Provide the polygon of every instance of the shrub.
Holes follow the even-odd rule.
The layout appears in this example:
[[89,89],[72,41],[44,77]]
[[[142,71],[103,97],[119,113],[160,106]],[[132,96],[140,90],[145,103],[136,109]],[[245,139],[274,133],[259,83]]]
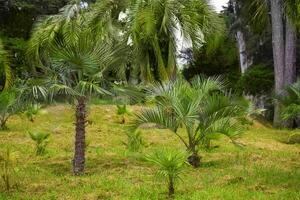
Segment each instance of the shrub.
[[24,113],[28,120],[32,122],[34,122],[34,119],[35,117],[39,112],[41,108],[41,105],[37,104],[30,104],[27,109]]
[[15,91],[13,90],[5,90],[0,92],[0,130],[6,129],[7,128],[6,125],[7,120],[14,114],[17,112],[16,110],[17,105],[16,100],[17,102],[17,95]]
[[129,132],[125,133],[127,134],[127,143],[124,144],[127,146],[128,150],[132,152],[136,152],[139,151],[144,144],[143,139],[141,135],[141,132],[139,131],[135,131],[133,132]]
[[293,122],[293,128],[296,128],[297,126],[297,119],[299,118],[300,114],[300,80],[297,81],[297,82],[287,87],[285,92],[284,95],[278,95],[277,98],[279,100],[283,107],[281,114],[281,116],[284,120]]
[[121,107],[121,105],[117,105],[117,115],[121,116],[122,118],[121,123],[124,124],[126,123],[126,115],[130,115],[131,113],[128,109],[126,105],[122,105]]
[[240,92],[242,93],[243,92],[247,94],[256,96],[257,95],[263,94],[270,93],[273,87],[274,83],[274,77],[272,69],[268,67],[261,64],[257,65],[254,65],[249,68],[241,77],[237,83],[236,85],[236,89]]
[[163,179],[167,184],[169,197],[173,196],[175,192],[175,183],[179,180],[181,180],[181,174],[183,171],[187,157],[185,153],[180,152],[170,149],[166,149],[162,150],[157,150],[154,154],[145,156],[146,160],[158,166],[157,176]]
[[[173,81],[155,86],[149,89],[149,98],[156,106],[141,111],[133,123],[132,129],[139,128],[146,124],[155,124],[163,128],[168,129],[174,133],[185,146],[190,155],[188,159],[191,165],[195,167],[199,167],[201,158],[198,154],[199,148],[204,145],[206,148],[210,148],[210,142],[214,134],[225,135],[233,141],[241,134],[245,131],[247,117],[257,111],[251,108],[251,103],[228,92],[224,88],[224,82],[218,77],[212,77],[208,78],[198,77],[190,82],[188,82],[180,78],[173,82]],[[179,130],[184,130],[185,137],[178,133]]]
[[13,176],[14,178],[16,171],[15,173],[14,161],[13,157],[9,148],[8,150],[7,148],[6,152],[1,155],[0,156],[1,172],[0,170],[1,179],[3,182],[5,190],[8,192],[11,190],[14,185],[13,182]]
[[43,155],[45,152],[46,147],[48,143],[48,139],[50,135],[51,134],[40,132],[29,132],[30,137],[34,142],[35,140],[36,146],[36,155]]
[[290,135],[288,142],[290,144],[300,144],[300,134],[299,133],[295,133],[295,134]]

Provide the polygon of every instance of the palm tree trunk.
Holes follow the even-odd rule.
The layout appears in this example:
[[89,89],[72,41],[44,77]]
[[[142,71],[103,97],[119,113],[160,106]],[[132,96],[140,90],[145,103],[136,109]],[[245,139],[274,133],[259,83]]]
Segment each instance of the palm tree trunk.
[[296,52],[297,34],[296,29],[289,19],[287,19],[286,22],[286,31],[285,50],[285,86],[286,86],[290,85],[296,81]]
[[81,97],[77,99],[78,101],[76,108],[76,124],[75,147],[75,152],[73,162],[73,171],[75,175],[79,175],[84,173],[85,161],[85,136],[86,116],[86,99],[85,97]]
[[168,188],[169,194],[168,192],[169,197],[171,197],[175,194],[174,181],[172,177],[170,175],[169,178],[169,183]]
[[[282,0],[272,0],[271,3],[271,7],[272,29],[272,33],[273,51],[275,79],[275,94],[279,96],[282,92],[284,88],[284,80],[285,58],[285,51],[284,38],[283,17],[283,4]],[[275,102],[274,115],[274,125],[277,126],[281,126],[282,124],[282,120],[280,116],[280,107],[281,107],[279,102]]]
[[201,157],[200,157],[195,149],[196,148],[193,148],[188,151],[192,152],[192,155],[189,156],[188,159],[189,164],[193,166],[194,168],[198,168],[200,165],[201,161]]

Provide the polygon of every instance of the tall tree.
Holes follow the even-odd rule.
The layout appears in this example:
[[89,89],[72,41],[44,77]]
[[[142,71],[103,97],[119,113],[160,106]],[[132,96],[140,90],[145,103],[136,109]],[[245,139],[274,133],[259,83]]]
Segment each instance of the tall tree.
[[[96,4],[94,10],[95,16],[97,20],[92,21],[103,23],[100,19],[108,15],[119,18],[122,12],[124,26],[123,33],[132,50],[132,61],[131,65],[135,74],[139,74],[142,81],[148,83],[158,79],[162,81],[174,78],[178,67],[176,60],[176,55],[178,51],[177,43],[177,39],[180,34],[184,38],[185,42],[191,43],[194,47],[198,47],[202,45],[206,35],[219,30],[222,22],[207,2],[203,0],[134,0],[122,1],[112,0],[103,0]],[[124,7],[127,9],[115,9]],[[128,4],[124,6],[124,1]]]
[[239,58],[240,66],[240,70],[242,74],[244,74],[248,68],[252,65],[253,61],[253,59],[251,55],[250,56],[247,50],[246,39],[246,37],[245,32],[248,31],[247,27],[244,26],[245,22],[244,18],[242,15],[242,6],[240,5],[241,3],[237,1],[230,1],[229,3],[233,10],[234,16],[234,21],[233,26],[235,30],[236,28],[235,35],[237,43]]
[[99,35],[89,28],[88,24],[83,15],[80,5],[75,4],[65,6],[60,15],[50,16],[37,25],[29,43],[28,52],[28,56],[36,62],[32,62],[40,67],[41,75],[47,88],[51,98],[62,97],[76,102],[75,119],[75,149],[73,163],[73,171],[75,175],[83,174],[85,165],[85,137],[86,133],[85,129],[87,118],[87,102],[91,96],[99,94],[108,94],[109,92],[102,88],[102,84],[104,80],[104,75],[108,68],[119,65],[120,58],[125,58],[122,50],[124,49],[110,41],[103,39],[102,35]]
[[[249,1],[239,0],[244,1],[246,9],[254,16],[250,19],[252,23],[259,24],[263,27],[268,20],[269,14],[269,10],[271,14],[270,18],[272,26],[273,55],[275,78],[275,95],[282,95],[284,92],[284,88],[296,81],[296,46],[297,34],[296,30],[297,26],[297,22],[299,18],[299,8],[300,2],[297,0],[270,0],[272,1],[262,0]],[[274,121],[274,126],[281,126],[285,125],[282,120],[280,116],[281,110],[281,104],[277,101],[275,102]]]

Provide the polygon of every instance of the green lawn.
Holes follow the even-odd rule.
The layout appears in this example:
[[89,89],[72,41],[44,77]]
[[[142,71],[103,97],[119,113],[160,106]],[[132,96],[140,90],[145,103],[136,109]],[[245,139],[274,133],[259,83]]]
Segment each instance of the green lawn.
[[[24,199],[37,200],[66,199],[70,200],[99,199],[167,199],[167,187],[154,176],[156,170],[155,166],[144,161],[143,156],[161,147],[172,147],[184,150],[183,146],[176,137],[166,130],[151,130],[143,131],[143,137],[147,144],[140,153],[129,153],[122,142],[126,142],[125,126],[120,123],[114,106],[94,106],[90,107],[89,117],[90,123],[87,129],[87,139],[88,143],[87,152],[86,175],[78,177],[73,176],[71,172],[71,160],[73,155],[74,127],[73,123],[74,119],[72,106],[57,105],[46,109],[39,115],[34,123],[17,115],[8,121],[9,131],[0,131],[0,152],[4,153],[8,146],[16,157],[16,179],[19,187],[10,193],[0,193],[0,199]],[[176,185],[176,194],[175,199],[197,200],[204,199],[225,199],[229,200],[238,199],[242,200],[249,199],[275,199],[300,200],[300,145],[290,145],[280,142],[286,139],[290,132],[274,130],[257,123],[239,140],[246,147],[240,148],[235,146],[223,138],[214,143],[219,147],[209,152],[201,152],[203,164],[198,170],[187,166],[182,181]],[[38,131],[51,132],[50,142],[47,149],[47,155],[37,158],[34,153],[34,144],[28,135],[28,131]]]

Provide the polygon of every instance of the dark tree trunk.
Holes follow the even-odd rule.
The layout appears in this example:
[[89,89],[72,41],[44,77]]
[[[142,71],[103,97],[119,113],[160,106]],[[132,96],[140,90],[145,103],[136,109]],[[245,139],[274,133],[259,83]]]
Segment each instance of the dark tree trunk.
[[189,164],[193,166],[194,168],[198,168],[199,167],[201,162],[201,157],[196,153],[198,152],[193,152],[192,155],[189,156],[188,159]]
[[0,130],[6,130],[7,128],[6,124],[8,119],[8,117],[5,117],[1,119],[0,122]]
[[175,193],[174,182],[172,178],[173,177],[169,177],[169,184],[168,188],[169,194],[168,192],[169,197],[172,197]]
[[296,81],[296,53],[297,35],[297,31],[295,27],[288,18],[286,21],[286,31],[285,50],[285,86],[288,86],[292,84]]
[[[272,28],[272,32],[273,54],[274,65],[275,79],[275,94],[280,96],[284,88],[284,80],[285,58],[285,52],[284,37],[283,16],[283,4],[282,0],[272,0],[271,3],[271,8]],[[277,126],[281,126],[282,124],[282,120],[280,116],[280,107],[281,107],[279,102],[275,102],[274,115],[274,125]]]
[[80,97],[79,99],[78,97],[78,102],[76,108],[76,124],[75,147],[75,152],[73,162],[73,171],[75,175],[79,175],[84,173],[85,161],[85,136],[86,116],[86,98],[84,97]]

